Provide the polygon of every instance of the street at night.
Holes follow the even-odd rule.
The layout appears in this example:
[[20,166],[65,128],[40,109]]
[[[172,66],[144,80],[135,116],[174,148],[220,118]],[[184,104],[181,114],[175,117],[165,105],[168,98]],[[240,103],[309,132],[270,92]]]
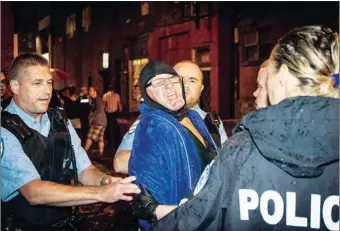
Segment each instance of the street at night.
[[1,231],[50,231],[54,230],[91,231],[102,230],[121,231],[254,230],[339,230],[339,6],[339,1],[282,2],[208,1],[1,1],[1,146]]

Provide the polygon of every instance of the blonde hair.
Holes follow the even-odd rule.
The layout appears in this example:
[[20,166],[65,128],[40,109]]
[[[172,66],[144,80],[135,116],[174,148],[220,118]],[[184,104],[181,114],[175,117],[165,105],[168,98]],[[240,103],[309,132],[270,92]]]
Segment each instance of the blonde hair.
[[260,66],[260,68],[264,68],[268,66],[269,60],[268,59],[264,61]]
[[333,87],[334,80],[331,76],[334,74],[339,72],[339,48],[338,35],[329,28],[315,25],[316,26],[307,26],[296,28],[290,31],[279,40],[272,51],[270,60],[274,61],[275,67],[278,70],[281,66],[285,64],[292,75],[299,79],[301,89],[309,95],[318,96],[323,96],[335,98],[339,98],[339,90]]

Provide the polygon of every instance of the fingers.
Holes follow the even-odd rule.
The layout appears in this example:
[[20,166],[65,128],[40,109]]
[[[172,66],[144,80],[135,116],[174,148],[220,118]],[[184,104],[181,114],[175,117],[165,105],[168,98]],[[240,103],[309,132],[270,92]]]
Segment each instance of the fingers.
[[112,177],[111,175],[111,183],[114,183],[123,179],[124,178],[118,177]]
[[120,183],[130,183],[136,180],[136,177],[134,176],[131,176],[127,177],[121,180]]
[[130,183],[136,180],[136,176],[131,176],[126,178],[125,178],[104,186],[103,187],[103,201],[111,203],[116,201],[119,200],[130,201],[132,200],[134,195],[140,193],[141,191],[139,187],[136,184]]
[[132,201],[133,197],[132,196],[122,195],[121,195],[119,199],[121,200],[128,201]]
[[130,184],[121,184],[120,186],[120,190],[121,192],[126,194],[133,193],[140,193],[141,191],[137,185],[129,183]]

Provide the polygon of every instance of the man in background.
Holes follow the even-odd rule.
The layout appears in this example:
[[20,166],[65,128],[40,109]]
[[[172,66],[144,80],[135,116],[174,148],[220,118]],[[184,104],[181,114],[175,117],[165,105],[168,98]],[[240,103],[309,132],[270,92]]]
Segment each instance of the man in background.
[[89,119],[90,105],[90,101],[87,87],[82,87],[79,95],[80,107],[80,113],[81,131],[81,137],[82,145],[84,146],[89,128]]
[[99,154],[99,158],[103,157],[104,151],[104,133],[107,125],[107,121],[102,102],[102,100],[99,95],[98,96],[97,90],[95,87],[91,86],[89,89],[89,94],[91,98],[89,121],[90,125],[90,129],[88,133],[87,138],[84,149],[85,149],[86,153],[94,142],[98,141]]
[[11,97],[7,99],[5,99],[5,95],[7,88],[7,84],[8,82],[4,73],[5,72],[1,72],[1,110],[3,110],[7,107],[10,102]]
[[104,109],[106,114],[108,126],[107,127],[107,135],[108,133],[107,140],[107,144],[109,149],[114,151],[117,149],[120,139],[120,130],[118,125],[117,118],[118,111],[120,112],[122,111],[122,107],[119,94],[115,92],[112,85],[109,86],[109,90],[108,92],[104,94],[103,99]]

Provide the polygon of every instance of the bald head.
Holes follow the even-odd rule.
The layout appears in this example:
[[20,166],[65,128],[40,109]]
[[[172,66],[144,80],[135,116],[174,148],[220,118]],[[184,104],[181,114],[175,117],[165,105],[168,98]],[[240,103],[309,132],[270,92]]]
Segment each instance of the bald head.
[[174,66],[174,68],[179,75],[183,77],[184,84],[187,104],[190,108],[194,107],[199,101],[201,93],[204,87],[203,84],[203,75],[198,65],[190,61],[181,61]]
[[179,75],[183,77],[191,76],[195,76],[199,81],[203,83],[203,75],[201,71],[199,66],[195,63],[191,61],[186,60],[178,63],[174,66],[174,68]]

